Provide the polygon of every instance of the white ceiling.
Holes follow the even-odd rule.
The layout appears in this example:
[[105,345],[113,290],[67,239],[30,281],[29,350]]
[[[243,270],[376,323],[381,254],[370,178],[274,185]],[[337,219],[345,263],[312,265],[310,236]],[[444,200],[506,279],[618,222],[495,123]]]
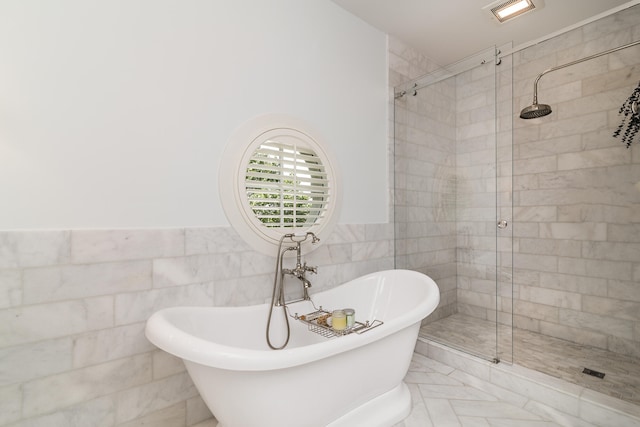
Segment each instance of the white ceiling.
[[442,66],[450,64],[495,45],[500,46],[510,42],[516,47],[539,39],[615,9],[640,3],[639,0],[533,0],[534,4],[543,6],[500,25],[483,7],[494,2],[490,0],[331,0],[335,3],[377,28],[405,42]]

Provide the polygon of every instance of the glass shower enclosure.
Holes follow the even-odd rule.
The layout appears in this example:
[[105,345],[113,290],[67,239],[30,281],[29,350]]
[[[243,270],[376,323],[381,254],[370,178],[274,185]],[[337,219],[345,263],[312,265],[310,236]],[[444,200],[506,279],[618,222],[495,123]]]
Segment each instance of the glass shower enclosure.
[[416,270],[431,276],[440,286],[441,300],[437,310],[424,321],[420,334],[429,339],[492,361],[512,362],[512,295],[512,144],[512,78],[510,58],[500,59],[497,48],[491,48],[444,69],[439,70],[395,88],[394,117],[394,211],[396,268]]

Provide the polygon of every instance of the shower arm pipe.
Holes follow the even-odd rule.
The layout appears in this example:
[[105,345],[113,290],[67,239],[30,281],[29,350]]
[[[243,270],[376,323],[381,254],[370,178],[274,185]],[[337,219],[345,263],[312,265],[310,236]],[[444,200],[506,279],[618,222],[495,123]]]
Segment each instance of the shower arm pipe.
[[624,45],[602,52],[583,58],[561,65],[547,69],[538,75],[534,82],[534,91],[533,104],[537,104],[537,87],[538,83],[542,76],[548,73],[571,66],[586,61],[618,51],[640,44],[640,40]]

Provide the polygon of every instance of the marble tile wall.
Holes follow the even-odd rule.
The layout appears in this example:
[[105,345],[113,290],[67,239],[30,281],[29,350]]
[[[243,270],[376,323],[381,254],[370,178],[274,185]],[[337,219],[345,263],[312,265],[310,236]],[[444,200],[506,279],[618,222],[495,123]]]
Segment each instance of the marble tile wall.
[[[250,250],[230,227],[149,230],[73,230],[0,232],[0,426],[59,427],[110,426],[129,427],[142,425],[167,426],[196,426],[212,417],[200,398],[181,361],[154,347],[144,337],[145,320],[157,309],[176,305],[234,306],[261,303],[270,298],[275,259]],[[393,226],[388,224],[338,225],[326,243],[305,257],[310,264],[319,266],[317,276],[312,276],[313,292],[318,291],[370,272],[393,267]]]
[[[640,190],[640,148],[637,144],[629,149],[611,135],[621,121],[617,111],[640,81],[640,45],[546,74],[538,85],[538,102],[552,105],[554,112],[546,118],[514,121],[514,163],[513,167],[514,203],[514,322],[517,327],[629,355],[640,356]],[[516,53],[514,57],[514,112],[532,103],[533,79],[543,70],[626,44],[640,39],[640,6],[635,6]]]
[[[449,79],[421,89],[414,96],[411,91],[403,97],[396,100],[390,109],[395,134],[389,138],[394,151],[390,157],[395,162],[392,166],[394,187],[396,239],[396,267],[420,271],[427,274],[437,281],[441,291],[440,305],[426,321],[432,321],[453,314],[456,308],[456,289],[455,184],[455,84]],[[390,98],[393,102],[393,87],[404,84],[424,75],[439,70],[435,63],[397,40],[390,38]]]

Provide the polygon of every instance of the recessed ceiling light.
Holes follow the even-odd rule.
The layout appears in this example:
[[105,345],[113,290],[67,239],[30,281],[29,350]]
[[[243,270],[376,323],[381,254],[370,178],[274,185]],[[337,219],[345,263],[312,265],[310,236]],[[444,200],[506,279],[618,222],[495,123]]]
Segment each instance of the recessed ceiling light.
[[510,0],[506,1],[500,0],[484,7],[483,9],[489,10],[499,22],[504,22],[507,20],[514,18],[532,10],[536,7],[531,0]]

